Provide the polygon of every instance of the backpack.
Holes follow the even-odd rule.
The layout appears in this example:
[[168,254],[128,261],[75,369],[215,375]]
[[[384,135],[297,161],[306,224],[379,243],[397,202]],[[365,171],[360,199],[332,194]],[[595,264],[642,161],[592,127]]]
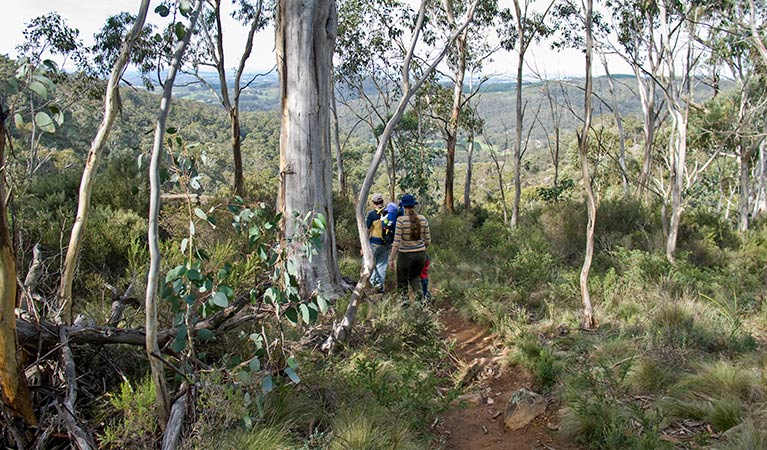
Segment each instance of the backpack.
[[395,234],[396,220],[390,220],[388,211],[384,210],[383,209],[380,219],[382,227],[382,239],[385,245],[390,245],[393,243]]

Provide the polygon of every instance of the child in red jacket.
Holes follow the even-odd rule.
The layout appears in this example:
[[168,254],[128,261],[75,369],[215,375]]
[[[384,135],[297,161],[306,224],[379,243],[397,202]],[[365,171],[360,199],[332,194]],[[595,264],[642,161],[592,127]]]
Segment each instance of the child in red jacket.
[[429,281],[428,272],[430,265],[430,259],[427,252],[426,257],[426,262],[420,274],[421,283],[422,287],[422,292],[424,301],[427,301],[431,299],[431,294],[428,289]]

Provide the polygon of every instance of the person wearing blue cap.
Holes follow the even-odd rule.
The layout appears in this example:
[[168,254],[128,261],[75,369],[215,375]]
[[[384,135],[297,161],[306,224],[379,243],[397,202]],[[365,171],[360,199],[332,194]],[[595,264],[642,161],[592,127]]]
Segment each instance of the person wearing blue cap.
[[420,301],[423,296],[420,275],[426,263],[426,249],[431,243],[430,229],[427,219],[422,215],[415,212],[414,208],[418,203],[412,194],[407,194],[402,197],[400,204],[404,209],[404,214],[397,219],[394,240],[389,258],[389,265],[393,270],[396,257],[397,287],[404,300],[404,304],[408,305],[408,286],[414,292],[416,299]]

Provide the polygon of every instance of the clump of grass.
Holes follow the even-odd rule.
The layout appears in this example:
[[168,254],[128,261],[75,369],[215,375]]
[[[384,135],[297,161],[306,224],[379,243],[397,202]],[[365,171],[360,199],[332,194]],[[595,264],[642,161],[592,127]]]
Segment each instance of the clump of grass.
[[699,372],[688,376],[680,380],[670,391],[670,396],[661,402],[661,406],[670,414],[677,417],[687,417],[705,421],[720,431],[728,430],[742,421],[753,405],[764,398],[764,389],[758,376],[752,371],[725,361],[719,361],[714,363],[702,365]]
[[667,366],[652,358],[642,358],[633,364],[627,375],[627,382],[635,392],[646,393],[661,392],[676,380],[676,377],[671,369]]
[[549,346],[543,345],[534,337],[528,335],[519,339],[516,344],[516,351],[511,354],[510,361],[513,364],[520,364],[532,373],[538,385],[544,389],[549,389],[555,384],[562,369],[561,364],[554,355],[553,349]]
[[712,450],[746,450],[763,449],[767,448],[767,430],[764,426],[764,418],[749,418],[739,425],[735,427],[728,432],[724,441],[714,446]]
[[262,427],[257,429],[247,430],[237,428],[225,430],[208,439],[208,441],[198,448],[215,448],[219,450],[289,450],[298,448],[297,444],[291,436],[288,430],[283,427]]
[[387,411],[367,405],[359,406],[343,407],[334,418],[331,425],[333,437],[328,450],[388,450],[392,449],[413,450],[420,448],[411,437],[411,430],[402,422],[388,423],[387,419],[390,415]]

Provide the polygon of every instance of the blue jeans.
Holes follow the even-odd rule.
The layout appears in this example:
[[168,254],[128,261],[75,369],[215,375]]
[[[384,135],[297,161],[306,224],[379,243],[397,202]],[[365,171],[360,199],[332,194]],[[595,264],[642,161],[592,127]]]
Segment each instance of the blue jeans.
[[391,247],[386,245],[376,244],[371,244],[373,252],[375,266],[371,275],[370,280],[372,287],[383,289],[385,280],[388,262],[388,258]]

